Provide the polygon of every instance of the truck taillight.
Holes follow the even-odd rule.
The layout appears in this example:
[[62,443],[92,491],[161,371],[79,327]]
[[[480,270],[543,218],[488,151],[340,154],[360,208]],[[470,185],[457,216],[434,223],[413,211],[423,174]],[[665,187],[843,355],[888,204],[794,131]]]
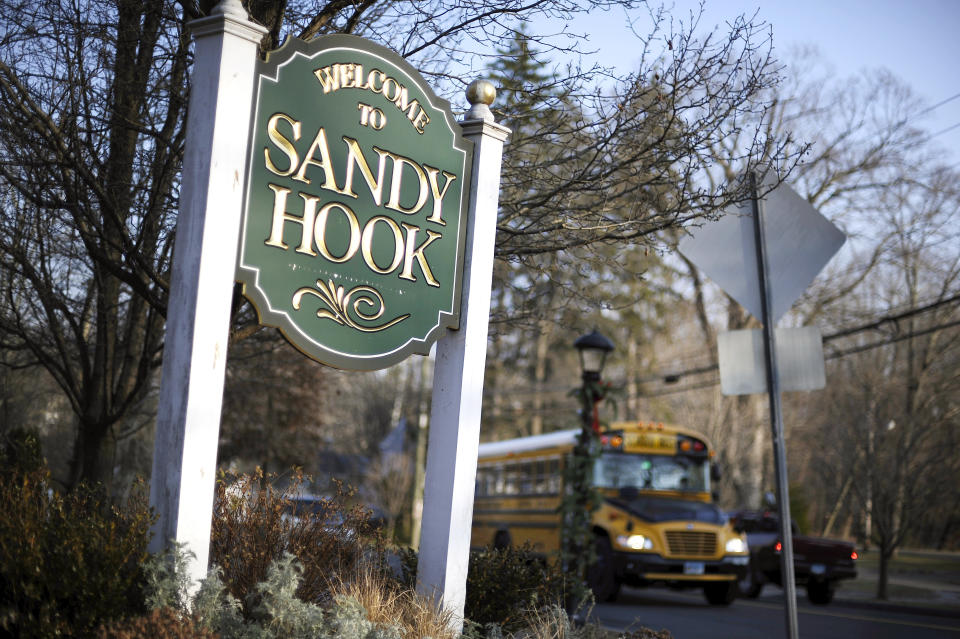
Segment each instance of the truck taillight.
[[851,552],[851,558],[852,560],[856,560],[859,558],[858,554],[855,550]]

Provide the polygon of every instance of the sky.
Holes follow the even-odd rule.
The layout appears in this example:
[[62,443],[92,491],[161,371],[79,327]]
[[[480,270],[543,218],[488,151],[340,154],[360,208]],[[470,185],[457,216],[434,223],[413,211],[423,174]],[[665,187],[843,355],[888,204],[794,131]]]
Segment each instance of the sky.
[[[853,75],[864,69],[887,68],[912,87],[929,107],[948,101],[915,120],[915,124],[928,131],[944,149],[944,161],[960,168],[960,0],[705,0],[701,29],[704,33],[742,13],[749,16],[757,12],[757,19],[772,24],[775,52],[781,60],[797,45],[815,45],[825,61],[832,65],[840,76]],[[589,34],[584,50],[597,49],[596,61],[628,70],[637,57],[632,50],[636,45],[625,27],[626,17],[621,9],[596,13],[570,27]],[[673,6],[672,16],[685,19],[699,4],[697,0],[664,0],[667,7]]]

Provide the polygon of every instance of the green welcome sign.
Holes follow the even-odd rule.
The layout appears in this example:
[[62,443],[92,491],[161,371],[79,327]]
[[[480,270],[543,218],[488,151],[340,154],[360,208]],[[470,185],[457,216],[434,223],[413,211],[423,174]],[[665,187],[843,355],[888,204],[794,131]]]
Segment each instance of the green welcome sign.
[[419,74],[396,53],[357,37],[335,34],[306,43],[293,38],[261,64],[255,96],[237,277],[265,325],[277,327],[296,348],[322,363],[346,369],[371,370],[387,367],[414,353],[425,354],[444,328],[458,328],[472,143],[463,137],[446,101],[437,97]]

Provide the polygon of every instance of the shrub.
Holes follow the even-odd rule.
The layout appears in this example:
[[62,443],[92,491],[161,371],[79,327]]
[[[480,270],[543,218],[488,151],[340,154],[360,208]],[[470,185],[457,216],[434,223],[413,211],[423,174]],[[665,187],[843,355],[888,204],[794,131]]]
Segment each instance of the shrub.
[[534,552],[529,544],[498,549],[487,548],[471,552],[466,589],[465,616],[479,624],[496,623],[507,629],[516,628],[524,623],[523,615],[526,611],[552,605],[557,606],[563,601],[564,578],[557,564]]
[[0,480],[0,626],[5,634],[21,637],[88,636],[103,621],[143,612],[143,577],[140,567],[145,558],[152,517],[149,510],[145,485],[136,484],[125,505],[114,505],[100,490],[82,487],[64,496],[54,491],[47,471],[6,473]]
[[[518,628],[525,623],[525,615],[529,610],[550,606],[559,606],[564,596],[564,578],[556,562],[545,559],[542,555],[535,552],[529,544],[521,546],[512,546],[501,549],[487,548],[471,551],[469,561],[464,616],[474,624],[474,629],[493,624],[506,630]],[[408,549],[399,553],[403,574],[403,582],[409,587],[414,587],[417,569],[417,553]]]
[[[181,632],[199,628],[206,632],[202,637],[217,636],[226,639],[394,639],[429,637],[435,639],[453,639],[448,627],[449,615],[435,614],[433,607],[413,593],[401,590],[396,582],[389,582],[377,566],[373,572],[361,569],[352,579],[335,584],[325,607],[300,600],[296,595],[301,583],[303,570],[296,558],[288,553],[270,564],[265,580],[254,587],[251,598],[257,602],[251,606],[248,619],[241,618],[240,603],[228,591],[220,577],[220,568],[213,569],[190,601],[182,596],[186,563],[183,548],[173,547],[165,557],[149,559],[151,577],[147,595],[158,611],[176,611],[175,615],[164,613]],[[101,629],[101,636],[119,639],[124,635],[103,633],[142,627],[158,615]],[[411,626],[409,619],[421,624]]]
[[0,448],[0,471],[6,479],[12,475],[42,471],[44,464],[39,437],[34,431],[19,428],[15,428],[3,434],[3,444]]
[[210,629],[204,627],[191,617],[184,615],[179,611],[169,607],[164,607],[152,611],[145,615],[111,623],[100,627],[96,635],[98,639],[217,639],[218,635]]
[[345,575],[353,574],[360,560],[382,562],[383,552],[382,543],[369,510],[348,504],[352,494],[338,485],[336,495],[323,500],[312,510],[293,513],[295,498],[301,495],[304,478],[297,473],[287,488],[277,488],[270,477],[264,477],[259,471],[253,475],[221,476],[217,484],[211,536],[210,561],[222,569],[223,579],[232,595],[242,602],[246,617],[257,602],[256,585],[265,580],[271,563],[281,560],[285,553],[295,555],[303,569],[296,596],[305,601],[318,602],[330,599],[332,586]]

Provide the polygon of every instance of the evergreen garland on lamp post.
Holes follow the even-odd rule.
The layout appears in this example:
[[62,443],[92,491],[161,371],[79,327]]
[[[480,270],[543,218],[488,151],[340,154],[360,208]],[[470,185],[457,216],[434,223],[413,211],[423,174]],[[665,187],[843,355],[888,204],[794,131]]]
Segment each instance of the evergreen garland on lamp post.
[[600,506],[602,498],[592,485],[590,479],[594,463],[600,452],[599,440],[600,424],[598,417],[598,405],[609,393],[610,385],[602,382],[601,374],[607,354],[614,349],[612,342],[595,330],[573,342],[580,359],[582,375],[582,385],[570,393],[579,398],[582,428],[572,454],[564,469],[564,491],[560,507],[563,521],[561,546],[562,560],[565,573],[572,576],[567,605],[568,613],[578,613],[589,592],[589,588],[586,582],[588,568],[595,559],[595,546],[593,542],[591,521],[593,512]]

